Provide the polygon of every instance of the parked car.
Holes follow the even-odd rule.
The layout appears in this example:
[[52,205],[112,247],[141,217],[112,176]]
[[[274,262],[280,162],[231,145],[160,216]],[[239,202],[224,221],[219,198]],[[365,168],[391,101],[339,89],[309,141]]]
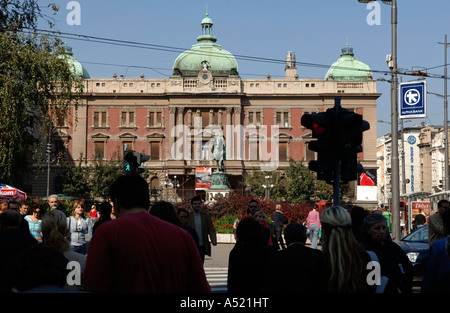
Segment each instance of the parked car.
[[428,226],[426,225],[419,228],[399,241],[398,244],[403,250],[406,254],[413,265],[414,275],[415,280],[421,280],[429,256],[428,233]]

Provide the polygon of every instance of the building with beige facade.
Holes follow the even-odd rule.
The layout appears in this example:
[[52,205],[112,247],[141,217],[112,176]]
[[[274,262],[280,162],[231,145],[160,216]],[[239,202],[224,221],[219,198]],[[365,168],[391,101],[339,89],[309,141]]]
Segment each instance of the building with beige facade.
[[[445,190],[445,170],[446,162],[445,157],[444,130],[442,126],[427,125],[425,122],[411,127],[407,127],[399,132],[399,142],[400,186],[401,198],[407,202],[414,201],[431,201],[433,210],[437,209],[437,202],[442,199],[449,199],[450,191]],[[377,138],[378,192],[379,205],[388,205],[389,203],[391,188],[390,180],[391,160],[391,138],[390,133]]]
[[[85,159],[84,164],[89,165],[96,154],[106,160],[122,154],[125,147],[152,156],[143,166],[151,172],[150,187],[158,193],[166,177],[173,182],[175,176],[179,183],[176,199],[188,199],[197,193],[203,194],[204,190],[196,190],[195,178],[198,167],[216,169],[216,162],[212,158],[211,145],[215,135],[222,132],[226,143],[226,159],[223,166],[228,174],[230,190],[240,193],[244,192],[243,176],[252,171],[283,171],[292,159],[307,162],[316,158],[316,154],[308,150],[308,143],[312,138],[309,130],[302,127],[300,121],[303,114],[323,111],[334,106],[335,97],[341,97],[341,105],[362,115],[372,127],[363,134],[363,152],[357,156],[364,168],[376,170],[377,166],[376,124],[378,92],[369,67],[356,59],[351,48],[345,47],[337,60],[320,79],[303,79],[295,61],[295,53],[288,51],[285,56],[285,78],[244,79],[240,78],[238,64],[234,56],[219,45],[212,31],[213,22],[207,15],[201,24],[201,32],[192,48],[182,53],[174,60],[172,77],[165,79],[155,79],[143,76],[124,79],[114,74],[110,79],[91,78],[84,67],[72,59],[77,74],[83,76],[84,87],[82,103],[76,113],[72,112],[66,120],[59,123],[52,137],[52,145],[64,159],[71,160]],[[60,165],[55,163],[51,165],[50,193],[60,192],[64,174]],[[33,180],[33,196],[45,196],[45,174]],[[174,190],[171,186],[168,199],[175,200]],[[378,201],[367,201],[364,206],[375,206]],[[351,199],[356,200],[355,182]]]

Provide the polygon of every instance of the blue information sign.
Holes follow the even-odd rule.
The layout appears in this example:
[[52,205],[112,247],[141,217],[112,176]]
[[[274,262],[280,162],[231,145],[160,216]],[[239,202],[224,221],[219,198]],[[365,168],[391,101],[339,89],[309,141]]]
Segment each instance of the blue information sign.
[[421,118],[426,117],[426,80],[421,82],[412,82],[400,83],[399,92],[399,98],[400,108],[399,112],[400,118]]

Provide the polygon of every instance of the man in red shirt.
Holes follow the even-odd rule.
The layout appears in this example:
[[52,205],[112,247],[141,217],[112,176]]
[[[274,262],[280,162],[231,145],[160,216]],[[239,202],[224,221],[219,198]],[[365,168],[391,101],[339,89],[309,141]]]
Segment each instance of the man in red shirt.
[[181,228],[157,218],[149,213],[149,190],[147,182],[138,175],[119,177],[111,187],[111,195],[118,218],[102,225],[96,231],[90,243],[85,270],[85,280],[86,290],[92,292],[116,292],[137,293],[160,292],[169,293],[192,292],[210,293],[211,289],[207,281],[198,250],[192,237],[189,233]]

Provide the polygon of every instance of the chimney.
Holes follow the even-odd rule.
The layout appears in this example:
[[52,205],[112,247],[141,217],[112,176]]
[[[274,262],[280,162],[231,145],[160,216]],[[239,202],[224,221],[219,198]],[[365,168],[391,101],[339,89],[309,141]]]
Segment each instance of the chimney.
[[285,63],[285,78],[290,79],[297,79],[298,77],[295,58],[295,53],[292,51],[288,51],[286,52]]

